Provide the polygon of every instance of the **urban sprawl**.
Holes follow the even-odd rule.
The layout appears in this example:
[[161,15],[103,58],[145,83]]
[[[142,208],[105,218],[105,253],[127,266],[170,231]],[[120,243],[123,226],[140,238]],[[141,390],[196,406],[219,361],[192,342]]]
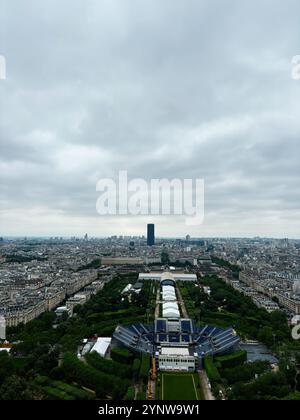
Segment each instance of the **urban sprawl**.
[[[252,298],[256,305],[271,312],[281,308],[287,312],[291,323],[297,323],[300,319],[300,242],[295,240],[247,239],[193,239],[188,236],[184,239],[157,239],[154,246],[148,246],[146,237],[113,237],[105,239],[90,239],[87,235],[83,238],[19,239],[0,239],[0,314],[5,318],[7,327],[27,323],[47,311],[57,310],[66,311],[71,315],[74,307],[86,303],[92,295],[97,293],[115,274],[133,271],[143,272],[159,270],[166,267],[182,267],[186,273],[215,273],[239,291]],[[227,273],[233,268],[237,271],[235,279]]]

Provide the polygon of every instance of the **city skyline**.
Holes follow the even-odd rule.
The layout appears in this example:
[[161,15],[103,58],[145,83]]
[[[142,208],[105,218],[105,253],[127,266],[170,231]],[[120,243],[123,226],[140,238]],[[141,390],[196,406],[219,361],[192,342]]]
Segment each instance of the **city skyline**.
[[[299,164],[300,148],[299,143],[300,129],[299,106],[300,81],[292,78],[292,58],[300,54],[299,2],[292,0],[286,2],[263,0],[243,3],[233,0],[227,2],[190,0],[188,5],[178,0],[152,1],[142,6],[135,0],[68,1],[62,2],[46,0],[40,5],[31,0],[19,5],[4,0],[0,21],[0,56],[5,58],[7,76],[0,80],[0,236],[81,236],[142,235],[148,223],[155,223],[160,237],[241,237],[300,238]],[[203,179],[205,183],[205,217],[202,226],[186,227],[184,216],[133,217],[129,216],[99,216],[96,211],[97,192],[96,185],[99,179],[116,177],[119,170],[127,170],[130,178],[155,179]]]
[[[223,240],[257,240],[272,240],[276,241],[285,240],[296,241],[297,243],[300,239],[296,237],[295,238],[287,237],[279,237],[257,236],[196,236],[191,238],[191,240],[214,240],[218,239]],[[84,235],[76,235],[66,236],[57,234],[59,235],[22,235],[16,236],[10,235],[4,236],[1,238],[8,240],[24,240],[24,238],[29,239],[46,239],[44,240],[54,239],[58,238],[59,239],[67,240],[75,238],[76,239],[84,239]],[[88,241],[89,240],[108,239],[116,237],[119,238],[138,238],[146,240],[147,239],[145,234],[142,233],[138,235],[121,235],[123,234],[117,235],[99,236],[89,235]],[[187,238],[183,236],[156,236],[157,240],[184,240]]]

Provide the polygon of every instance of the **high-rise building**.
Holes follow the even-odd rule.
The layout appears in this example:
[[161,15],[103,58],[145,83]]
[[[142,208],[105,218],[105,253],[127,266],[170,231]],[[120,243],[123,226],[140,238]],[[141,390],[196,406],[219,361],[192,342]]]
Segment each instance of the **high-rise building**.
[[147,227],[147,245],[150,246],[154,246],[155,242],[155,225],[153,224],[148,224]]
[[6,340],[6,323],[5,319],[1,314],[0,317],[0,339],[2,340]]

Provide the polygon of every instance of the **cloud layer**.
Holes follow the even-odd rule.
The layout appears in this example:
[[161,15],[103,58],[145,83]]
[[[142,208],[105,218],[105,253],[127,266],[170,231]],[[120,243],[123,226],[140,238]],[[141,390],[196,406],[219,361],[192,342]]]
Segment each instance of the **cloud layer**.
[[[0,82],[0,228],[3,235],[77,235],[144,234],[146,222],[155,220],[160,236],[253,236],[300,237],[300,82],[291,79],[291,58],[300,53],[300,3],[296,0],[256,0],[250,1],[226,0],[88,0],[53,0],[17,2],[2,0],[0,17],[0,53],[7,59],[7,79]],[[206,216],[204,225],[198,228],[186,228],[183,218],[117,218],[104,219],[96,215],[96,183],[99,178],[114,176],[125,168],[132,178],[204,178],[206,185]]]

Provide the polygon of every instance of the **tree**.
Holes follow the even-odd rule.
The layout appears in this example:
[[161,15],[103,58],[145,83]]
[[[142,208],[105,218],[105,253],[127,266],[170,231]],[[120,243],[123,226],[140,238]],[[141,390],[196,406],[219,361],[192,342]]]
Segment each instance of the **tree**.
[[16,376],[11,376],[5,380],[0,389],[0,400],[30,400],[35,399],[33,393],[31,389],[26,382],[26,381]]
[[150,363],[151,359],[149,354],[143,353],[142,356],[140,371],[140,375],[141,379],[145,382],[147,382],[149,374],[150,368]]
[[125,348],[114,348],[112,349],[111,350],[111,358],[116,362],[123,364],[129,364],[131,365],[134,358],[134,356],[132,352]]
[[133,401],[135,398],[135,390],[134,386],[130,386],[127,391],[125,398],[125,400],[129,401]]
[[292,393],[288,395],[288,396],[283,399],[285,400],[290,400],[294,401],[296,400],[300,400],[300,392],[294,392],[296,393]]
[[258,334],[258,339],[269,347],[272,347],[274,343],[274,330],[270,327],[264,327]]
[[14,372],[14,367],[12,358],[9,355],[6,351],[2,351],[4,352],[0,352],[0,386],[5,380],[5,379],[10,377]]

